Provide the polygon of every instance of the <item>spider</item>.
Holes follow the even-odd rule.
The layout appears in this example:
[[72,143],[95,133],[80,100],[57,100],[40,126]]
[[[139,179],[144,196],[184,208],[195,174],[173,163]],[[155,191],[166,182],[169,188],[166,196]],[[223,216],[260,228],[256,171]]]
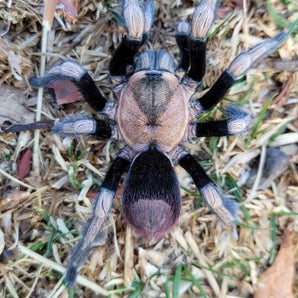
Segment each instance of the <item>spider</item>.
[[110,75],[115,84],[113,88],[116,102],[109,101],[97,87],[91,77],[84,68],[72,60],[64,61],[50,68],[42,78],[31,78],[30,84],[35,87],[46,87],[53,88],[57,98],[63,99],[81,94],[86,101],[96,112],[105,116],[104,121],[89,117],[67,118],[51,128],[52,132],[64,136],[76,136],[93,135],[102,139],[113,139],[125,144],[111,165],[96,197],[92,214],[83,230],[81,239],[70,259],[65,280],[68,286],[73,287],[80,267],[84,264],[91,250],[101,242],[103,225],[111,212],[117,188],[122,175],[127,172],[122,199],[123,216],[128,224],[132,226],[136,233],[146,238],[161,238],[176,225],[181,211],[181,197],[174,166],[179,165],[189,173],[202,196],[205,204],[225,225],[233,225],[238,218],[238,207],[236,201],[225,199],[194,157],[188,153],[181,143],[195,137],[222,136],[240,134],[246,130],[250,122],[250,115],[235,105],[229,106],[226,111],[226,119],[214,121],[196,122],[198,116],[214,107],[223,97],[236,80],[243,75],[255,63],[282,44],[288,35],[283,31],[237,56],[209,90],[198,98],[195,93],[203,78],[206,66],[206,54],[207,34],[213,24],[219,0],[203,0],[197,5],[189,22],[184,21],[177,23],[176,38],[180,53],[180,61],[177,68],[170,54],[161,50],[147,50],[137,55],[148,39],[154,16],[154,1],[145,2],[143,8],[139,1],[125,0],[122,4],[122,13],[127,32],[112,57],[109,68]]

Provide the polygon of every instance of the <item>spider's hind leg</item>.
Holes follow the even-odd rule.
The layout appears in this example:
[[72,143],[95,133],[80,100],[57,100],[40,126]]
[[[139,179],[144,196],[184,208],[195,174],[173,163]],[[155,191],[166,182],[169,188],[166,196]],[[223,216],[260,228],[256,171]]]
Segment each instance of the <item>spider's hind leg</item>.
[[144,8],[142,8],[138,0],[132,1],[123,0],[122,3],[122,12],[127,31],[127,35],[123,37],[122,41],[114,53],[110,63],[110,74],[113,76],[123,76],[128,75],[129,71],[128,67],[134,65],[134,58],[137,53],[141,47],[147,40],[149,36],[149,32],[153,22],[154,12],[155,6],[153,1],[149,1],[145,3]]
[[70,258],[67,269],[65,280],[68,287],[73,287],[79,270],[83,265],[88,257],[90,252],[94,247],[98,246],[102,239],[103,233],[103,226],[111,211],[114,199],[119,182],[122,175],[127,169],[130,163],[128,160],[118,156],[113,162],[106,175],[95,201],[92,214],[83,230],[83,235]]
[[223,198],[215,185],[205,172],[204,170],[192,155],[186,154],[179,160],[179,164],[190,174],[196,186],[204,198],[204,202],[218,217],[222,221],[226,224],[229,225],[233,224],[238,218],[238,204],[234,201]]

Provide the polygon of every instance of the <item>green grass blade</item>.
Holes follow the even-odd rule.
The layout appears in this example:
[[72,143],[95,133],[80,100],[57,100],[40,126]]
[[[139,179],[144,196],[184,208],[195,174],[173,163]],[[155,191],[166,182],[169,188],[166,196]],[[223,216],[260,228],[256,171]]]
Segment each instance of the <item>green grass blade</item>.
[[283,27],[290,28],[291,24],[291,23],[286,20],[278,15],[276,11],[274,10],[272,5],[270,1],[271,0],[267,0],[266,5],[267,3],[267,9],[270,16],[274,19],[278,26]]
[[173,283],[173,296],[171,297],[175,298],[179,298],[179,286],[181,279],[182,269],[182,265],[178,265],[176,269],[176,270]]
[[273,212],[270,217],[270,233],[272,241],[272,247],[271,247],[269,263],[272,264],[276,256],[277,250],[277,231],[276,220],[276,216]]
[[186,273],[190,278],[193,284],[198,288],[201,293],[201,294],[204,298],[208,298],[207,294],[205,292],[202,287],[200,283],[193,275],[189,269],[185,266],[184,269]]
[[233,12],[232,12],[230,13],[229,13],[227,17],[213,30],[209,35],[208,33],[208,39],[212,39],[220,30],[222,28],[223,28],[226,23],[232,18],[233,14]]
[[276,96],[276,94],[274,94],[266,103],[265,105],[261,111],[256,123],[254,125],[251,132],[251,139],[255,139],[261,131],[259,131],[259,128],[271,103]]

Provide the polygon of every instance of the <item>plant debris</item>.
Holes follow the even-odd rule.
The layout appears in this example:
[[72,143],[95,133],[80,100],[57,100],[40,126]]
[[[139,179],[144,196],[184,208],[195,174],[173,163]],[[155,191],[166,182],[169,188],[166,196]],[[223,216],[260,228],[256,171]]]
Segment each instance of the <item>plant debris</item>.
[[277,256],[274,262],[265,272],[261,274],[258,288],[257,289],[254,294],[254,298],[261,298],[265,297],[276,298],[282,297],[289,298],[294,298],[293,290],[293,286],[295,273],[295,247],[293,241],[294,235],[290,230],[286,230],[285,233],[284,238]]

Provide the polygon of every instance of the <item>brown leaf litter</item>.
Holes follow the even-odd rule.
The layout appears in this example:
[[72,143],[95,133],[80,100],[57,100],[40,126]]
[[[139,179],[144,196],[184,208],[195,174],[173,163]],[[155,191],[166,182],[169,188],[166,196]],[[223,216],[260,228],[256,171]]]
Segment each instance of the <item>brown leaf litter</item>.
[[[121,190],[118,195],[111,218],[106,225],[107,238],[104,244],[93,251],[86,265],[82,268],[74,296],[82,297],[105,296],[126,297],[140,289],[139,297],[166,297],[167,288],[172,297],[177,266],[183,264],[178,291],[180,297],[200,297],[204,295],[211,297],[250,297],[265,280],[261,275],[269,266],[281,244],[280,252],[274,264],[279,263],[280,254],[289,257],[281,236],[290,228],[292,235],[297,232],[298,194],[298,147],[297,143],[298,125],[298,103],[297,42],[291,36],[281,48],[260,63],[232,87],[220,107],[226,107],[230,101],[240,101],[251,114],[255,125],[264,106],[274,94],[279,94],[271,103],[253,138],[250,132],[238,137],[204,138],[185,144],[186,148],[200,159],[205,169],[214,178],[226,197],[240,200],[241,212],[240,224],[237,228],[239,237],[236,241],[232,230],[224,226],[202,205],[192,181],[183,170],[177,169],[183,197],[183,209],[179,224],[174,231],[158,242],[148,242],[137,237],[123,222],[121,214]],[[107,170],[118,149],[116,144],[91,138],[62,138],[43,129],[40,133],[37,162],[40,169],[39,176],[33,170],[21,182],[18,178],[18,161],[24,151],[33,149],[34,137],[30,132],[0,134],[0,246],[2,257],[0,264],[0,297],[66,297],[68,293],[63,283],[63,277],[70,253],[77,242],[84,223],[90,215],[92,202],[87,195],[97,192]],[[117,17],[121,10],[116,1],[78,1],[77,20],[74,24],[61,14],[54,12],[52,28],[47,34],[45,51],[41,52],[44,1],[0,1],[0,15],[5,21],[5,28],[0,27],[0,125],[33,122],[38,95],[28,84],[28,77],[40,74],[41,56],[45,60],[47,68],[63,59],[73,59],[82,64],[107,96],[112,97],[107,71],[111,54],[121,40],[124,31],[112,16]],[[234,12],[208,44],[207,65],[204,87],[208,89],[223,70],[237,54],[265,38],[273,36],[280,30],[266,9],[266,1],[237,1],[223,0],[221,6],[222,11]],[[175,29],[177,20],[186,20],[193,11],[194,1],[164,1],[156,1],[157,7],[154,26],[151,32],[150,45],[156,49],[161,48],[169,51],[178,62],[178,49],[175,43]],[[93,113],[82,100],[59,108],[51,91],[45,89],[40,120],[54,120],[73,115],[83,115]],[[287,165],[278,177],[269,171],[270,182],[263,189],[245,182],[251,170],[255,169],[259,182],[263,182],[261,159],[265,164],[272,146],[287,156]],[[270,0],[271,5],[279,16],[292,23],[297,17],[293,0],[285,2]],[[223,118],[221,110],[216,107],[210,115],[215,118]],[[278,289],[290,292],[290,278]],[[292,287],[292,294],[297,297],[298,289]],[[218,17],[214,29],[224,20]],[[272,279],[284,277],[275,272]],[[11,251],[20,252],[12,257]],[[26,173],[29,164],[26,159]]]
[[[294,298],[293,290],[292,287],[294,282],[295,272],[295,254],[294,235],[290,230],[286,230],[285,233],[284,238],[277,256],[274,262],[265,272],[261,274],[258,288],[257,289],[254,294],[254,298],[265,298],[263,297],[278,298],[282,297],[285,298]],[[296,242],[297,240],[297,234],[296,236]]]

